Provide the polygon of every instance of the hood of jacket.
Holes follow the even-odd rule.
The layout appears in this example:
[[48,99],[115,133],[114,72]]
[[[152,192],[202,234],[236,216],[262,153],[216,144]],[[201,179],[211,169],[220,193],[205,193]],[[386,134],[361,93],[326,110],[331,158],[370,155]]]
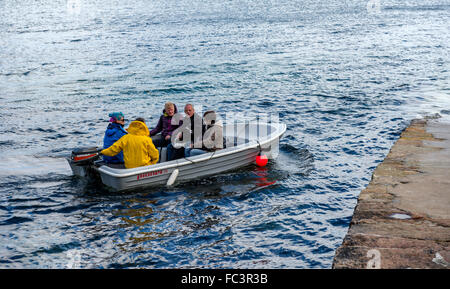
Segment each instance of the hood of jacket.
[[223,122],[219,119],[214,121],[214,124],[211,124],[211,120],[205,119],[204,118],[204,122],[205,124],[208,128],[214,126],[218,126],[223,127]]
[[149,130],[145,123],[144,123],[140,121],[132,121],[127,129],[128,133],[135,135],[145,136],[149,136]]

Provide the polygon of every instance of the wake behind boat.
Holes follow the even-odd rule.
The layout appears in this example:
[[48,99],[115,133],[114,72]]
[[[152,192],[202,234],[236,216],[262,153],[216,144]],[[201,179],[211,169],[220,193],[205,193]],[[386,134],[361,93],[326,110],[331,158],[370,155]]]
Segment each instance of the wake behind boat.
[[92,178],[100,178],[103,184],[116,191],[122,191],[140,188],[173,184],[217,174],[242,167],[254,163],[257,156],[264,153],[269,159],[274,159],[278,154],[279,141],[286,130],[286,125],[279,123],[256,123],[236,123],[223,126],[223,133],[226,146],[222,149],[204,154],[170,161],[166,161],[166,148],[160,149],[160,160],[157,164],[153,165],[127,169],[116,165],[106,164],[101,158],[97,147],[74,150],[68,161],[74,174],[81,177]]

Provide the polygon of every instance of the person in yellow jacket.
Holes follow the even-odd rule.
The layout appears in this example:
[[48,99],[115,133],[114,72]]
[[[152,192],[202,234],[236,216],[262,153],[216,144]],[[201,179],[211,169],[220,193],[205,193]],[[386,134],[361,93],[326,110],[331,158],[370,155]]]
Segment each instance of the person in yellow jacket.
[[127,129],[128,134],[124,135],[111,146],[108,148],[101,151],[101,154],[108,156],[114,156],[123,150],[124,154],[124,162],[127,169],[136,167],[152,165],[157,163],[159,158],[159,153],[149,136],[149,130],[142,118],[141,119],[139,120],[132,121]]

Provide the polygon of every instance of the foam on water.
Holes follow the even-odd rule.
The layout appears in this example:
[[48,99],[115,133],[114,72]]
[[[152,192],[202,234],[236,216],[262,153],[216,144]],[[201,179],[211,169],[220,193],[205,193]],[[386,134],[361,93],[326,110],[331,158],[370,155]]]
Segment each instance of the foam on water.
[[23,176],[53,174],[58,174],[71,175],[72,173],[69,164],[65,158],[40,157],[30,156],[16,156],[14,157],[4,157],[2,160],[2,165],[0,168],[0,176],[4,177],[7,176]]

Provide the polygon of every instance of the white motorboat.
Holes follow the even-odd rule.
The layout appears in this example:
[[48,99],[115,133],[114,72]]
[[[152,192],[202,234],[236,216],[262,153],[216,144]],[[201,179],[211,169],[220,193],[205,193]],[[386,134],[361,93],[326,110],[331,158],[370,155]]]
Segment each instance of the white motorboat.
[[223,126],[223,133],[226,146],[222,149],[199,155],[170,161],[166,161],[166,148],[160,149],[160,160],[157,164],[129,169],[115,165],[106,164],[99,155],[98,147],[77,149],[73,151],[71,156],[68,160],[74,175],[91,178],[100,177],[103,184],[117,191],[121,191],[154,186],[168,186],[189,180],[201,178],[246,166],[255,162],[256,157],[261,154],[266,155],[268,159],[273,159],[278,155],[279,141],[286,130],[286,125],[281,123],[236,123]]

